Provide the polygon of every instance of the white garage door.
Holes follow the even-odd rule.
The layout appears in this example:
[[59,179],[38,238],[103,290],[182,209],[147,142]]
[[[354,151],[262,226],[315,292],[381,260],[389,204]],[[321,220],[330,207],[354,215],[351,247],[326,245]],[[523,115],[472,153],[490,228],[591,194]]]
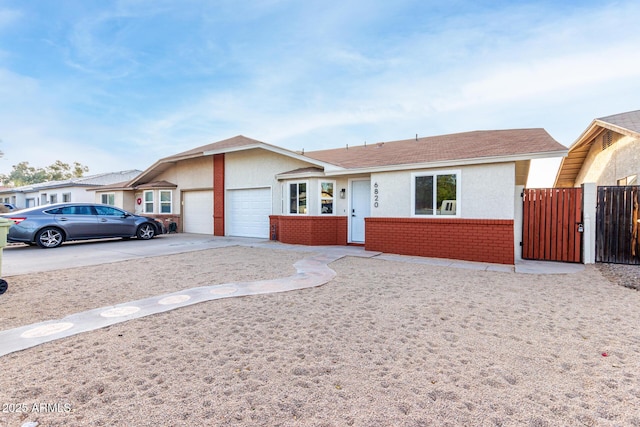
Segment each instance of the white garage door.
[[183,231],[186,233],[213,234],[213,191],[190,191],[182,193],[184,197],[183,214]]
[[255,189],[228,190],[228,207],[227,211],[228,215],[226,219],[228,226],[228,234],[231,236],[269,238],[269,216],[271,213],[271,192],[270,188],[257,188]]

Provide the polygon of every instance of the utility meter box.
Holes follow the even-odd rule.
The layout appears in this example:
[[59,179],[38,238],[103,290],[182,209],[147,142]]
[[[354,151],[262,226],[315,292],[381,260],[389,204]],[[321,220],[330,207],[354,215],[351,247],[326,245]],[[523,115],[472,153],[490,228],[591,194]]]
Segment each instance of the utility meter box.
[[9,229],[14,223],[14,222],[8,219],[2,218],[0,218],[0,248],[6,247],[7,243],[7,237],[9,230]]

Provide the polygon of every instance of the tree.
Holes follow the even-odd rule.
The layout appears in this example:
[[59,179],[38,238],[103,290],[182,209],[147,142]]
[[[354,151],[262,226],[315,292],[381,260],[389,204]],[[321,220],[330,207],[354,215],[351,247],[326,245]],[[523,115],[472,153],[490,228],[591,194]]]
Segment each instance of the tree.
[[20,186],[50,181],[54,181],[70,179],[76,177],[82,177],[85,173],[89,171],[88,167],[76,162],[73,163],[73,167],[57,159],[53,164],[44,168],[37,168],[30,166],[27,161],[21,162],[13,166],[11,171],[8,175],[0,174],[0,181],[6,185]]

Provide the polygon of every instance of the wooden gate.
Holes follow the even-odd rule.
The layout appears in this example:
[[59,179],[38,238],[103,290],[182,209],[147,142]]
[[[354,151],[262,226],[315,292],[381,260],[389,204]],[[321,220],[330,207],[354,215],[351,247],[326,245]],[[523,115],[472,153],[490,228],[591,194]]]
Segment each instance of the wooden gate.
[[640,264],[638,253],[638,204],[640,200],[639,186],[604,186],[597,189],[596,235],[596,262],[631,264]]
[[525,189],[523,193],[523,225],[522,258],[527,259],[572,262],[581,262],[582,256],[582,188],[549,188],[547,189]]

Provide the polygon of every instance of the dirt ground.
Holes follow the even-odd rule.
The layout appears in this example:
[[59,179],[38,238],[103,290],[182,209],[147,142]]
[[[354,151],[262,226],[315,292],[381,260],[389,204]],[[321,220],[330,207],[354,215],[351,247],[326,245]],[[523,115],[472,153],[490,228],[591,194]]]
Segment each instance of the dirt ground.
[[[399,426],[590,425],[597,426],[640,425],[640,293],[612,283],[594,265],[570,275],[536,275],[468,270],[401,262],[347,257],[330,264],[338,276],[321,287],[291,292],[211,301],[69,337],[0,358],[0,426],[20,426],[25,422],[39,422],[41,426],[182,426],[201,425],[224,426]],[[8,329],[89,309],[203,285],[274,278],[294,274],[293,262],[310,254],[248,247],[233,247],[12,277],[10,292],[0,297],[1,329]]]

